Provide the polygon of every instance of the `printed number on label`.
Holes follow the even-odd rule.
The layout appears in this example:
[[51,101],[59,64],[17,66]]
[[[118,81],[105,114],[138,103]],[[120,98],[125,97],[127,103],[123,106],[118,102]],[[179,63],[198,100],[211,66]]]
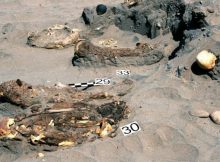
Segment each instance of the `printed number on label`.
[[125,76],[130,75],[131,74],[130,70],[116,70],[116,75]]
[[111,81],[110,79],[100,78],[101,79],[98,78],[96,79],[95,80],[95,85],[110,85]]
[[126,125],[120,128],[122,132],[124,135],[125,136],[129,135],[136,132],[140,131],[141,129],[137,122],[133,122],[131,123]]

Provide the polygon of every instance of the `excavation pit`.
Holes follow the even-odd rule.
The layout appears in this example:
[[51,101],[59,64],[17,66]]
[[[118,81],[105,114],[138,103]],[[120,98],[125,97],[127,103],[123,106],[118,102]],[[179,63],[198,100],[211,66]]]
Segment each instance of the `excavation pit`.
[[[191,4],[181,0],[176,1],[170,0],[158,1],[152,0],[148,1],[144,0],[142,1],[135,1],[134,5],[128,5],[132,2],[128,1],[116,6],[107,6],[107,12],[101,15],[97,14],[96,8],[85,8],[82,14],[82,18],[87,28],[89,34],[85,37],[90,40],[94,37],[98,37],[107,31],[105,30],[113,25],[117,27],[121,30],[140,34],[146,36],[146,44],[151,47],[155,39],[161,40],[160,45],[155,48],[148,51],[144,51],[143,54],[144,58],[142,58],[140,54],[137,54],[136,50],[130,47],[130,51],[128,52],[123,48],[117,48],[122,53],[127,53],[125,57],[121,54],[117,54],[115,48],[99,48],[90,42],[86,50],[82,45],[76,45],[76,52],[73,59],[73,66],[100,66],[104,65],[123,66],[132,65],[137,66],[150,65],[158,62],[165,56],[163,48],[167,45],[163,39],[167,39],[167,34],[172,33],[172,40],[168,40],[169,42],[176,41],[180,42],[178,47],[170,53],[170,59],[176,58],[176,53],[184,46],[186,38],[188,40],[188,31],[199,29],[206,27],[208,24],[205,19],[208,14],[202,5],[196,2]],[[101,50],[105,51],[100,57],[100,50]],[[164,55],[161,57],[158,51]],[[119,34],[113,32],[112,35]],[[78,44],[87,44],[81,42]],[[125,42],[128,40],[120,40]],[[107,59],[112,63],[108,63]],[[139,61],[144,60],[146,61]]]
[[97,139],[107,137],[115,137],[118,126],[121,120],[127,118],[130,112],[130,111],[125,101],[119,100],[117,96],[112,95],[105,93],[92,93],[81,91],[68,87],[63,88],[59,87],[33,86],[20,80],[12,80],[1,84],[0,87],[1,97],[10,105],[11,104],[20,111],[14,111],[14,114],[1,114],[0,129],[0,150],[6,147],[11,148],[11,144],[16,145],[16,147],[20,147],[20,152],[15,155],[21,155],[25,153],[37,150],[38,151],[53,151],[61,147],[76,146],[87,142],[91,142]]

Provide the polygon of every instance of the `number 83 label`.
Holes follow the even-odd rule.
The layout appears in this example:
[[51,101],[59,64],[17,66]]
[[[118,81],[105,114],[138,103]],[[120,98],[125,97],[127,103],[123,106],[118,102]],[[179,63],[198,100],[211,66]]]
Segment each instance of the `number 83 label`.
[[116,70],[116,75],[121,76],[129,76],[131,74],[130,70]]
[[141,130],[141,129],[138,123],[137,122],[133,122],[131,123],[126,125],[122,127],[120,127],[121,130],[124,135],[125,136],[135,133]]

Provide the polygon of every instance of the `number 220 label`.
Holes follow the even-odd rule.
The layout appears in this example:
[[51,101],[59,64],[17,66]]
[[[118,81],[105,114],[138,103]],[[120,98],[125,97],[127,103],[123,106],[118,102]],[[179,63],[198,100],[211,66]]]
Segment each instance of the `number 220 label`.
[[110,79],[104,78],[96,78],[95,81],[95,85],[110,85],[111,81]]
[[141,130],[141,129],[138,123],[136,121],[134,122],[133,122],[122,127],[120,127],[121,130],[124,135],[125,136],[135,133]]

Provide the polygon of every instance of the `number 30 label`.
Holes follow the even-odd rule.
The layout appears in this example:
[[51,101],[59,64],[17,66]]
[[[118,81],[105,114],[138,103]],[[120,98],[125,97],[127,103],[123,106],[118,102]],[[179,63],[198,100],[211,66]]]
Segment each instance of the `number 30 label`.
[[125,136],[129,135],[133,133],[135,133],[141,130],[141,129],[137,122],[133,122],[131,123],[126,125],[122,127],[120,127],[121,130],[124,135]]

